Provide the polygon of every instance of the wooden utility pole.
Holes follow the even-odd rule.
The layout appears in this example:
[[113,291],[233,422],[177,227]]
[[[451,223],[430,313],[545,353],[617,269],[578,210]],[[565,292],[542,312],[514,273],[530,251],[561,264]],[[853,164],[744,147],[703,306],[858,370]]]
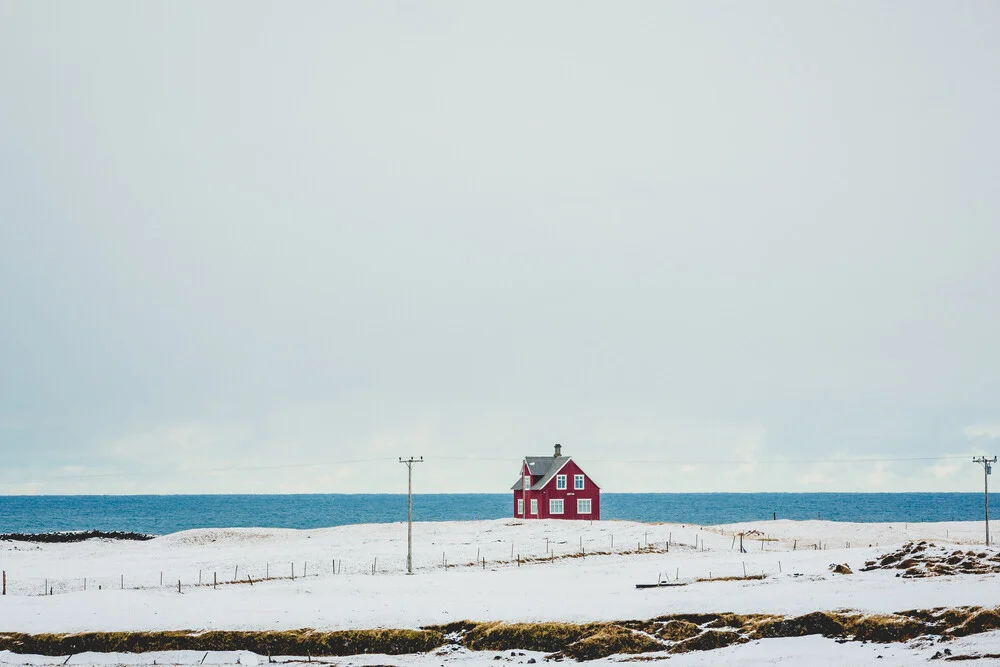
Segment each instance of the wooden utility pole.
[[984,495],[985,517],[986,541],[986,545],[990,546],[989,525],[989,508],[988,485],[988,477],[991,473],[992,464],[997,462],[997,457],[995,456],[991,459],[987,459],[984,455],[977,458],[973,458],[973,462],[980,463],[984,469]]
[[423,462],[423,456],[418,459],[411,457],[405,460],[400,457],[399,462],[405,464],[408,469],[408,513],[407,517],[408,521],[407,534],[407,574],[412,574],[412,468],[415,463]]

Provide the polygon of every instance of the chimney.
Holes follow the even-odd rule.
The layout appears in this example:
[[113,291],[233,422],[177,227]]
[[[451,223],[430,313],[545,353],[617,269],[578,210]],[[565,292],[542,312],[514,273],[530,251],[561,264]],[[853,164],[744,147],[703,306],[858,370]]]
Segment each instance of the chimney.
[[554,456],[557,458],[561,456],[561,445],[559,444],[555,444],[554,449]]

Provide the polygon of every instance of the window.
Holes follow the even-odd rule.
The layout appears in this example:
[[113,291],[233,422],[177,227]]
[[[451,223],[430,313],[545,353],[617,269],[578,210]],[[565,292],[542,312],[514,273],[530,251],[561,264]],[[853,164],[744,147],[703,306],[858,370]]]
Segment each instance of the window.
[[577,514],[590,514],[592,511],[591,503],[591,499],[587,498],[578,498],[577,501]]
[[564,514],[564,501],[561,499],[550,499],[549,514]]
[[538,499],[530,499],[530,508],[531,514],[536,515],[538,514]]
[[524,514],[524,499],[518,499],[517,502],[517,514],[521,516],[525,515]]
[[559,490],[565,490],[567,487],[567,475],[556,475],[556,488]]
[[580,474],[576,474],[578,475],[574,475],[574,490],[580,490],[584,489],[584,475]]
[[531,485],[531,479],[530,475],[525,475],[523,481],[523,489],[530,489]]

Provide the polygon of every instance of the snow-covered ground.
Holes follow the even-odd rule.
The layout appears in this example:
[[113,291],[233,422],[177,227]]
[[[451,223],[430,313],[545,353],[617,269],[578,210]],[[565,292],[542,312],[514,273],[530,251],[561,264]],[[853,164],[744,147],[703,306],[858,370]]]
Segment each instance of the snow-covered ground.
[[[653,617],[669,613],[730,611],[798,614],[819,610],[852,609],[869,612],[966,605],[997,606],[997,575],[966,575],[904,580],[887,570],[836,576],[828,568],[833,563],[847,563],[856,571],[867,561],[912,539],[981,550],[983,523],[891,524],[772,521],[713,527],[611,521],[593,522],[507,520],[414,524],[414,576],[405,575],[406,524],[359,525],[306,531],[271,529],[210,529],[187,531],[144,542],[93,541],[71,544],[0,543],[0,567],[7,572],[8,596],[0,598],[0,630],[36,633],[105,630],[410,628],[462,619],[520,621],[553,620],[575,622]],[[917,647],[873,647],[809,637],[791,640],[772,640],[726,649],[746,664],[766,664],[771,651],[789,655],[840,654],[839,665],[876,650],[884,656],[877,664],[912,664]],[[724,654],[719,650],[703,655],[671,656],[672,665],[714,664]],[[694,582],[698,578],[741,576],[766,573],[761,581]],[[688,586],[637,590],[634,584],[679,579]],[[458,664],[475,664],[487,656],[462,652],[447,656]],[[1000,641],[989,634],[962,641],[990,643],[1000,653]],[[26,657],[0,654],[0,662],[16,662]],[[744,532],[745,553],[739,553],[737,532]],[[383,663],[400,664],[400,658],[383,658]],[[635,553],[651,544],[657,551]],[[259,581],[266,575],[288,578]]]

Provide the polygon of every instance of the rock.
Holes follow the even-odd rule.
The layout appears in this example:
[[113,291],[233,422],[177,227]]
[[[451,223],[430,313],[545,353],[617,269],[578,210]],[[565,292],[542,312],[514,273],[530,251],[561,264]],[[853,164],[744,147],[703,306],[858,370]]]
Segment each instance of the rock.
[[844,564],[832,564],[830,568],[833,573],[840,574],[849,575],[854,573],[846,563]]

